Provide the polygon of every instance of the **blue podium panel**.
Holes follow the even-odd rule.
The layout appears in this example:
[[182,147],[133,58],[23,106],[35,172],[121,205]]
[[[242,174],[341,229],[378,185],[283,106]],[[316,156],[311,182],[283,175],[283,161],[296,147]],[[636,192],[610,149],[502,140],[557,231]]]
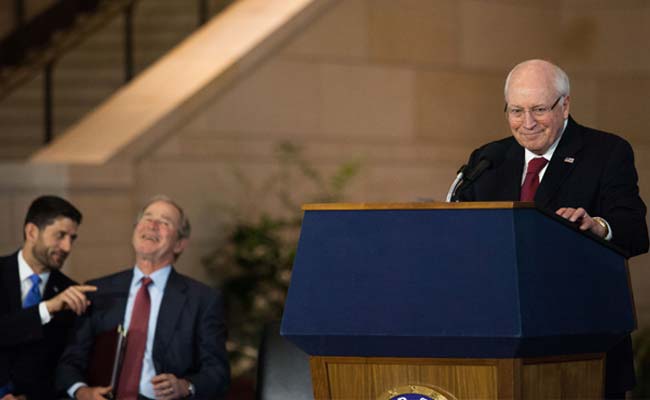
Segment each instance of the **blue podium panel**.
[[565,227],[561,222],[549,218],[534,209],[516,211],[515,226],[518,255],[518,268],[523,336],[580,335],[594,333],[605,334],[613,332],[630,332],[636,327],[625,259],[621,255],[586,236]]
[[622,335],[635,328],[624,257],[532,208],[512,208],[512,202],[502,208],[446,209],[439,206],[433,209],[356,209],[306,210],[280,333],[310,354],[336,356],[456,357],[510,357],[604,351]]

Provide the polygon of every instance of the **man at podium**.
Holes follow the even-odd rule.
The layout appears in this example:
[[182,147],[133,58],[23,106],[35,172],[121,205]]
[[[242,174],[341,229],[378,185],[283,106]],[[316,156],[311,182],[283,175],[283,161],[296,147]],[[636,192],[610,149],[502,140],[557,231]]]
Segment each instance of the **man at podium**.
[[[550,210],[576,224],[582,230],[589,231],[623,249],[631,257],[648,251],[648,231],[645,219],[646,207],[639,195],[633,151],[629,143],[620,137],[580,125],[570,115],[570,89],[569,78],[561,68],[549,62],[541,60],[528,60],[517,65],[510,71],[505,83],[505,115],[512,133],[512,137],[489,143],[475,150],[471,155],[465,173],[473,176],[473,180],[460,186],[454,198],[463,201],[534,201],[538,207]],[[605,391],[607,398],[623,398],[625,392],[635,386],[631,341],[628,337],[607,354]]]

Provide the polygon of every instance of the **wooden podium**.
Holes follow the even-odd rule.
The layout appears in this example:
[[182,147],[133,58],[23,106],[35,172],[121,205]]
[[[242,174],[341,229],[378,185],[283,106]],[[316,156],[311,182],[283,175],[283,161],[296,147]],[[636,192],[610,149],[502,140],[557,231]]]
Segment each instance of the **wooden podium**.
[[336,204],[307,205],[280,333],[309,354],[315,399],[365,399],[390,400],[602,398],[605,352],[636,327],[633,303],[625,256],[610,245],[577,230],[571,223],[537,209],[527,203],[502,202],[490,203]]

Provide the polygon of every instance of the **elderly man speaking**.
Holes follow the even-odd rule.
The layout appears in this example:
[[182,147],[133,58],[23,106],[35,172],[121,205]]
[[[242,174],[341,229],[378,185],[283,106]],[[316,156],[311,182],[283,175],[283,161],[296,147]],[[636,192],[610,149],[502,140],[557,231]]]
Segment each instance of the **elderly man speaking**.
[[[569,78],[561,68],[549,62],[541,60],[529,60],[516,65],[510,72],[505,83],[505,116],[512,132],[511,137],[487,144],[473,152],[468,163],[468,168],[475,168],[486,155],[497,160],[474,183],[460,187],[455,197],[462,201],[534,201],[538,206],[552,211],[564,218],[577,223],[579,227],[615,244],[634,256],[648,251],[648,231],[645,219],[646,207],[639,195],[633,151],[629,143],[620,137],[580,125],[570,115],[570,89]],[[625,391],[631,389],[635,384],[630,337],[629,336],[607,354],[605,391],[608,398],[623,398]]]

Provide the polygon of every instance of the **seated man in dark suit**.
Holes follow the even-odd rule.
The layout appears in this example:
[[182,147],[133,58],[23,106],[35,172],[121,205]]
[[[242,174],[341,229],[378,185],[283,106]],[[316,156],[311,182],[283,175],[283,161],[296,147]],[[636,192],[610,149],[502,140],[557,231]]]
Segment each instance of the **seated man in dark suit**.
[[[505,88],[505,114],[513,136],[488,144],[472,152],[468,167],[475,168],[483,157],[494,158],[492,165],[472,184],[459,188],[458,199],[462,201],[533,201],[540,207],[550,210],[598,236],[610,241],[632,256],[648,252],[648,231],[645,218],[647,208],[639,195],[633,152],[628,142],[618,136],[578,125],[569,114],[570,88],[568,76],[557,66],[543,60],[529,60],[515,66],[506,79]],[[610,398],[623,398],[625,391],[631,389],[635,384],[630,337],[607,353],[606,380],[606,395]]]
[[78,286],[60,271],[73,246],[82,215],[74,206],[62,198],[54,196],[42,196],[33,201],[27,212],[24,225],[24,242],[22,249],[13,254],[0,258],[0,398],[4,400],[16,398],[41,399],[54,399],[53,371],[65,344],[65,340],[74,318],[74,313],[82,314],[89,305],[84,293],[94,289],[88,286]]
[[225,347],[225,329],[221,298],[215,291],[205,285],[178,273],[172,266],[187,246],[190,233],[189,221],[181,208],[169,198],[157,195],[144,207],[138,218],[132,237],[132,244],[135,254],[135,267],[91,282],[98,290],[87,313],[79,319],[73,336],[60,360],[56,375],[57,388],[75,399],[101,399],[111,391],[112,387],[88,387],[86,381],[90,352],[96,335],[114,329],[121,323],[128,330],[127,341],[122,368],[114,395],[121,400],[154,398],[159,399],[176,399],[194,396],[203,399],[211,399],[224,393],[229,383],[229,368]]

